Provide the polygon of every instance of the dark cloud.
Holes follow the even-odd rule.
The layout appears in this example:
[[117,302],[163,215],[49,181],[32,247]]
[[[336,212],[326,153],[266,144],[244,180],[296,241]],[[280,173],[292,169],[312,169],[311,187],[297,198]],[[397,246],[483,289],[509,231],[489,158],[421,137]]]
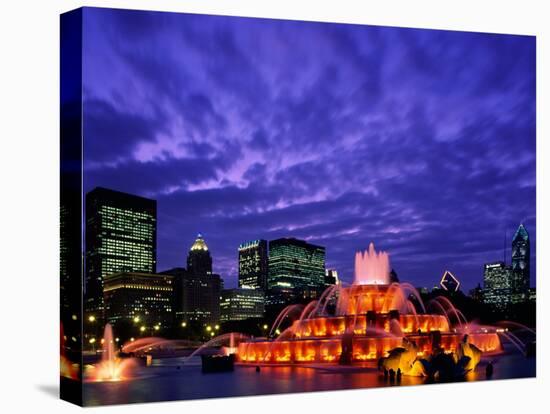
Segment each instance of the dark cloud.
[[327,246],[327,263],[350,281],[355,250],[366,248],[371,241],[388,252],[401,278],[426,287],[436,284],[444,270],[449,269],[470,288],[482,280],[482,263],[502,259],[505,234],[509,241],[520,220],[528,226],[535,250],[535,41],[533,37],[193,15],[87,9],[85,13],[84,57],[86,190],[99,185],[157,198],[159,209],[159,268],[184,265],[186,253],[197,232],[203,232],[214,256],[214,269],[223,275],[229,286],[235,283],[237,244],[249,239],[294,236]]

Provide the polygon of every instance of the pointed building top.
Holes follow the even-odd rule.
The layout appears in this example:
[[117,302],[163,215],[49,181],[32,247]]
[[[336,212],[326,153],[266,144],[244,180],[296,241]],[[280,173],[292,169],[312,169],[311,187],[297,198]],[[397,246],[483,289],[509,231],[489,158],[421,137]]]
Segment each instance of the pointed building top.
[[199,250],[208,251],[208,246],[207,246],[201,233],[199,233],[195,241],[191,247],[190,251],[195,251]]
[[460,282],[450,271],[446,270],[444,273],[442,278],[440,282],[440,285],[444,290],[452,292],[456,292],[458,291],[460,286]]
[[515,233],[513,239],[513,241],[515,241],[520,238],[523,240],[527,240],[529,239],[529,235],[523,223],[521,223]]

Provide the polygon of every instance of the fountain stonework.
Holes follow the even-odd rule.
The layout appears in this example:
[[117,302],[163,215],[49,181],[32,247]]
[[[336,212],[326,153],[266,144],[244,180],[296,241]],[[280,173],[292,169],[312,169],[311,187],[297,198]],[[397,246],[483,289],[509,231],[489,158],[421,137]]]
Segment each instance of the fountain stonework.
[[[274,340],[250,340],[240,342],[237,349],[237,360],[243,363],[281,364],[290,363],[334,363],[349,364],[388,358],[394,349],[406,350],[392,353],[411,359],[411,367],[417,359],[430,355],[435,351],[470,357],[467,369],[473,369],[479,360],[478,350],[482,352],[496,352],[502,349],[498,335],[494,332],[469,332],[466,338],[461,324],[460,313],[449,301],[440,300],[436,303],[442,314],[428,314],[418,292],[408,283],[390,283],[389,276],[390,270],[388,253],[376,252],[371,242],[368,250],[355,256],[355,276],[353,284],[345,287],[341,285],[329,287],[316,303],[308,305],[300,317],[296,320]],[[414,370],[408,370],[408,375],[422,375],[423,371],[417,366]],[[331,315],[327,310],[327,303],[335,303],[335,310]],[[451,326],[452,317],[459,326]]]

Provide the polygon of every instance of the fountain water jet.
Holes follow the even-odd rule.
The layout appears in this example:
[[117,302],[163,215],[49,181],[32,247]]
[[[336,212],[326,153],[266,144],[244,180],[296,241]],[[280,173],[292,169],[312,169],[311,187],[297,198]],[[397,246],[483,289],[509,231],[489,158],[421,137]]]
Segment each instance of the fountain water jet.
[[389,284],[389,275],[390,271],[389,256],[386,252],[376,252],[373,243],[370,243],[368,250],[361,252],[356,252],[355,259],[355,284],[378,285],[385,285]]
[[135,361],[130,358],[122,359],[118,358],[115,351],[113,335],[111,324],[107,323],[105,326],[103,340],[101,361],[93,367],[92,381],[120,381],[130,378],[130,369],[135,365]]

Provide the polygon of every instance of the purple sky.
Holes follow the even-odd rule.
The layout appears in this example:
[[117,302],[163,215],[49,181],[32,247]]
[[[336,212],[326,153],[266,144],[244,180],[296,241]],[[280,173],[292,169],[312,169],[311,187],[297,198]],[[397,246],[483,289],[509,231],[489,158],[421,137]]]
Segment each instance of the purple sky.
[[198,231],[203,233],[213,255],[215,271],[221,274],[229,287],[237,283],[237,244],[250,239],[295,236],[327,247],[327,266],[337,268],[342,278],[351,281],[354,252],[371,242],[387,252],[400,278],[419,286],[435,286],[446,269],[453,271],[467,289],[482,281],[482,263],[502,259],[505,231],[509,241],[519,222],[524,221],[532,240],[532,285],[535,277],[535,37],[303,22],[98,9],[86,9],[84,16],[84,76],[85,191],[98,185],[158,199],[158,269],[185,265],[186,254]]

